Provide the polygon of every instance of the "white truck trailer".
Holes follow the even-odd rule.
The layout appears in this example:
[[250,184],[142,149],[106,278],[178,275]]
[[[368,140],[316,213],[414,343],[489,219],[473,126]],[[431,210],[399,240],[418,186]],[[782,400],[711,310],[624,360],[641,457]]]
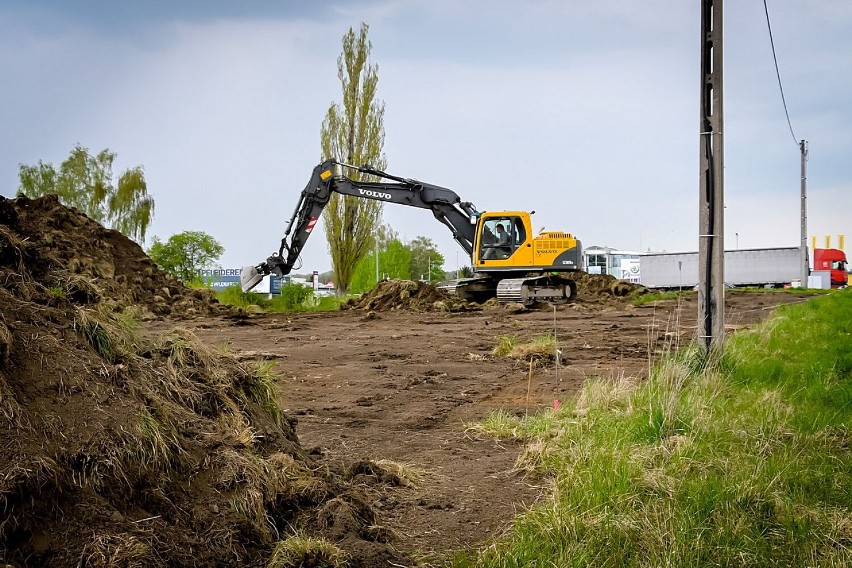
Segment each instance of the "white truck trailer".
[[[724,280],[726,284],[734,286],[780,286],[801,279],[801,262],[800,249],[796,247],[783,248],[745,249],[725,251],[725,269]],[[683,253],[650,253],[640,255],[640,282],[645,286],[651,288],[691,288],[697,285],[699,272],[697,251]]]

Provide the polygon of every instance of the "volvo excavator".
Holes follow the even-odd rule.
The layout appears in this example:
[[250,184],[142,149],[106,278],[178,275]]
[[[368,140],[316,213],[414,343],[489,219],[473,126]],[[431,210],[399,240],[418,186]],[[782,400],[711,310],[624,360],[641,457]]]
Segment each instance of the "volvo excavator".
[[[243,268],[241,274],[242,289],[249,292],[267,274],[284,276],[292,272],[306,243],[333,193],[431,210],[435,218],[450,230],[455,240],[470,257],[474,276],[442,283],[440,287],[466,300],[480,303],[495,297],[501,302],[518,302],[528,307],[542,301],[558,304],[570,302],[576,297],[576,285],[570,274],[583,269],[582,244],[569,232],[543,231],[534,236],[529,212],[519,211],[479,212],[471,202],[465,202],[452,190],[416,180],[398,177],[368,166],[353,166],[329,159],[316,166],[286,227],[279,251],[260,264]],[[376,177],[380,181],[359,181],[346,176],[347,169]]]

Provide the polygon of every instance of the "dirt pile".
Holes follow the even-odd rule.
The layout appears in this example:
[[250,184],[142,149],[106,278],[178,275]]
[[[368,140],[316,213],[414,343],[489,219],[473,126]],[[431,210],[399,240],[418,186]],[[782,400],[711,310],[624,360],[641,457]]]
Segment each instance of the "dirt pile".
[[577,298],[579,302],[604,303],[616,300],[632,299],[647,292],[647,288],[638,284],[634,284],[605,274],[599,275],[582,272],[572,273],[571,278],[577,283]]
[[218,309],[213,303],[191,294],[157,270],[135,244],[49,199],[19,200],[0,200],[0,565],[97,567],[118,566],[248,566],[327,565],[345,558],[350,566],[375,566],[408,560],[390,548],[370,506],[340,477],[322,468],[299,445],[292,420],[277,408],[271,367],[242,363],[235,358],[201,346],[189,332],[178,329],[147,340],[139,332],[140,307],[162,305],[154,296],[163,287],[170,289],[172,313]]
[[[388,280],[379,282],[371,291],[342,305],[342,309],[362,309],[376,312],[397,310],[410,311],[466,311],[487,308],[507,308],[520,311],[527,310],[520,304],[501,305],[494,297],[483,304],[467,302],[428,283],[406,280]],[[621,303],[648,291],[643,286],[616,279],[609,275],[595,275],[577,271],[570,276],[577,284],[577,301],[583,303],[599,304],[612,303]]]
[[35,282],[43,285],[55,295],[65,292],[93,302],[103,299],[120,306],[139,305],[146,315],[182,317],[228,313],[228,309],[218,304],[208,290],[190,290],[171,275],[159,269],[137,244],[117,231],[105,228],[76,210],[62,206],[54,195],[32,200],[22,196],[10,201],[0,197],[0,226],[4,226],[6,246],[17,250],[22,257]]
[[378,283],[373,289],[356,299],[350,300],[341,307],[345,309],[361,309],[375,311],[405,310],[410,311],[463,311],[477,308],[475,306],[443,291],[431,284],[418,281],[404,280],[386,280]]

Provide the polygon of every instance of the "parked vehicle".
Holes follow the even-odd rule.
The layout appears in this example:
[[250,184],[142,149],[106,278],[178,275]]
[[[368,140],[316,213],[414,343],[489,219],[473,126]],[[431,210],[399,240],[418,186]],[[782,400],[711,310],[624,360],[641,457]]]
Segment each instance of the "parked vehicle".
[[[725,263],[724,278],[726,287],[765,286],[782,286],[801,280],[801,256],[799,247],[730,250],[725,252]],[[645,286],[651,288],[693,288],[698,285],[698,252],[686,252],[684,253],[650,253],[640,255],[640,282]],[[840,287],[847,285],[847,261],[845,253],[838,249],[814,249],[813,271],[831,271],[831,287]]]
[[844,287],[848,285],[847,263],[847,259],[844,251],[837,249],[826,249],[816,248],[813,252],[813,271],[821,270],[830,271],[831,275],[830,279],[832,288]]
[[[724,280],[727,286],[737,287],[752,286],[781,286],[801,279],[801,260],[799,247],[783,248],[749,249],[731,250],[725,252],[725,269]],[[685,253],[650,253],[640,255],[640,282],[648,288],[692,288],[698,284],[698,252],[687,252]]]

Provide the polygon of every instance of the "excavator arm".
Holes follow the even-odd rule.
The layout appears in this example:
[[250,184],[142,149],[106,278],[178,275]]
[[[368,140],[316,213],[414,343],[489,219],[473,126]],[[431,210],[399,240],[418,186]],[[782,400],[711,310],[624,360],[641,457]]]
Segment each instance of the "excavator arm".
[[[436,219],[450,229],[455,240],[468,254],[472,254],[475,235],[475,224],[471,221],[479,215],[472,203],[462,201],[453,190],[411,179],[397,177],[368,166],[352,166],[331,160],[327,160],[315,167],[309,182],[301,193],[298,203],[286,227],[279,251],[257,266],[244,267],[241,274],[241,284],[244,291],[252,289],[267,274],[283,276],[291,272],[330,198],[333,193],[421,208],[430,210]],[[387,181],[364,182],[351,179],[342,174],[344,167]]]

